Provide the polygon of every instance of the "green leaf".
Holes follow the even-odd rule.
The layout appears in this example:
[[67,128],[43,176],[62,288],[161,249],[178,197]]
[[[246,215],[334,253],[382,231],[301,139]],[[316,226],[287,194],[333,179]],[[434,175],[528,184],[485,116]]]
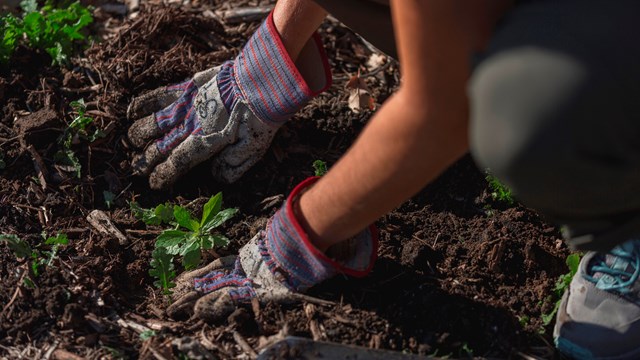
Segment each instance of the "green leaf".
[[66,234],[62,233],[58,233],[55,237],[49,237],[45,242],[45,244],[50,245],[67,245],[68,243],[68,238]]
[[186,270],[190,270],[195,268],[200,264],[201,258],[201,250],[198,248],[189,251],[185,253],[183,259],[182,258],[182,263]]
[[151,267],[149,274],[157,279],[154,283],[155,286],[163,290],[164,294],[168,295],[171,293],[170,289],[176,286],[172,281],[176,276],[173,263],[173,257],[169,254],[167,252],[165,248],[160,247],[155,249],[152,254]]
[[210,221],[211,221],[212,217],[219,213],[221,208],[222,202],[222,193],[218,191],[218,193],[210,198],[208,202],[204,205],[203,210],[200,226],[203,227]]
[[11,234],[0,234],[0,242],[2,241],[6,242],[8,246],[13,252],[16,257],[21,258],[26,258],[32,255],[32,250],[28,243],[21,239],[17,235]]
[[327,171],[327,167],[326,162],[325,162],[321,160],[315,160],[312,165],[314,169],[315,175],[316,176],[322,176],[326,174],[328,170]]
[[156,332],[153,330],[146,330],[142,332],[141,332],[139,336],[142,341],[145,341],[155,336],[156,336]]
[[174,206],[173,212],[175,219],[179,225],[190,230],[195,232],[200,228],[200,224],[192,218],[190,213],[184,208],[180,206]]
[[230,240],[225,236],[216,234],[217,235],[201,235],[199,241],[201,249],[207,250],[216,247],[225,247],[229,244]]
[[180,248],[178,254],[179,255],[184,256],[188,253],[195,250],[199,250],[200,248],[199,237],[195,236],[192,233],[191,236],[188,236],[185,242]]
[[155,244],[156,248],[165,248],[168,253],[174,255],[178,254],[178,252],[182,244],[186,242],[188,235],[189,234],[185,232],[180,230],[164,230],[158,237]]
[[154,210],[154,216],[162,223],[168,224],[170,222],[174,220],[173,210],[173,206],[166,204],[159,204]]
[[173,209],[171,205],[165,204],[161,204],[157,206],[153,209],[147,209],[140,207],[138,203],[134,202],[129,202],[130,208],[135,217],[141,220],[148,225],[159,225],[162,223],[168,223],[174,220]]
[[213,229],[218,227],[231,218],[238,212],[238,208],[231,208],[220,211],[216,214],[211,220],[204,224],[201,232],[206,233]]
[[566,259],[566,263],[570,270],[571,277],[577,273],[581,257],[579,253],[574,253],[569,255]]

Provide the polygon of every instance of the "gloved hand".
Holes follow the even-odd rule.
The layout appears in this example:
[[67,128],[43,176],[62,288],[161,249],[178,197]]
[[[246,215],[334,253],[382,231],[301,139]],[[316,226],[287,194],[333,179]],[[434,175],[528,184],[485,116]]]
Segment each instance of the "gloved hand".
[[174,290],[175,302],[166,310],[171,317],[193,313],[196,317],[208,321],[218,321],[231,313],[239,304],[248,303],[254,298],[263,303],[270,302],[289,303],[297,300],[295,295],[339,273],[360,277],[368,274],[372,267],[377,254],[377,232],[373,225],[353,238],[337,245],[340,250],[333,249],[337,257],[331,258],[313,246],[307,237],[295,216],[293,206],[301,193],[318,179],[310,178],[303,182],[294,189],[286,203],[270,220],[265,230],[261,231],[241,249],[237,257],[233,256],[218,259],[204,268],[183,274],[176,280],[177,286]]
[[327,88],[332,81],[326,57],[319,38],[315,35],[304,47],[295,64],[289,56],[276,30],[271,14],[248,42],[236,58],[217,67],[198,73],[191,79],[183,83],[158,89],[133,99],[128,108],[127,117],[135,121],[128,131],[129,141],[137,148],[147,148],[133,158],[132,166],[135,174],[148,175],[151,188],[159,189],[168,187],[192,167],[216,155],[212,165],[212,173],[217,180],[228,183],[234,182],[261,158],[268,148],[278,128],[313,97]]

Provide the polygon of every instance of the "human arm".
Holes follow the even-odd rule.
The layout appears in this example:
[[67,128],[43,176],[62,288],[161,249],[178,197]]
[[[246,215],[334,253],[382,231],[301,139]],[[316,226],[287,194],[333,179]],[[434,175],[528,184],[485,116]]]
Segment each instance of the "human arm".
[[467,134],[468,118],[468,103],[466,95],[466,82],[469,77],[471,55],[485,45],[496,21],[509,3],[489,0],[470,2],[461,0],[441,1],[395,0],[391,4],[402,78],[402,83],[397,93],[382,106],[347,153],[337,162],[325,176],[299,198],[298,216],[313,243],[322,250],[352,236],[417,192],[468,150]]

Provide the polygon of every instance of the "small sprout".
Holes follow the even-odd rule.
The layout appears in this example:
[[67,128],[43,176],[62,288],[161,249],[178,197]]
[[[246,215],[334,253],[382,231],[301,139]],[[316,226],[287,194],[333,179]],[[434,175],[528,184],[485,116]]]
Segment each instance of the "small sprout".
[[[183,264],[186,269],[191,269],[199,265],[201,258],[201,251],[210,249],[216,246],[225,247],[229,241],[225,236],[217,234],[211,234],[212,230],[218,227],[235,215],[238,210],[235,208],[221,210],[222,198],[222,194],[218,193],[210,198],[203,208],[203,213],[200,221],[196,220],[185,208],[178,206],[173,206],[173,215],[178,225],[177,229],[163,231],[156,241],[156,247],[164,247],[170,255],[181,255]],[[179,228],[183,228],[187,230],[180,230]]]
[[315,173],[315,176],[322,176],[326,174],[328,170],[327,167],[326,162],[325,162],[321,160],[315,160],[312,165],[314,169]]
[[556,282],[554,289],[555,297],[557,300],[552,311],[547,314],[542,314],[542,318],[544,326],[549,325],[553,320],[560,306],[561,302],[561,298],[565,291],[568,289],[572,279],[577,272],[582,254],[574,253],[567,256],[566,263],[569,269],[569,272],[560,276]]
[[129,202],[130,208],[132,212],[136,218],[143,221],[147,225],[153,225],[168,224],[174,221],[173,209],[172,205],[166,204],[161,204],[152,209],[145,209],[139,206],[137,202],[131,201],[133,202]]
[[489,188],[491,191],[491,196],[493,200],[503,202],[509,205],[513,205],[515,202],[512,196],[511,190],[505,185],[500,182],[498,178],[487,172],[485,179],[488,182]]
[[169,290],[177,285],[171,281],[176,277],[173,262],[173,256],[167,253],[166,249],[161,247],[155,249],[152,254],[151,267],[149,274],[157,279],[154,283],[155,286],[163,290],[164,295],[170,295],[172,290]]
[[111,193],[113,192],[108,191],[104,190],[106,191],[103,191],[103,196],[105,203],[106,207],[110,209],[113,204],[113,202],[115,199],[115,194]]
[[145,341],[157,335],[155,331],[153,330],[146,330],[142,332],[141,332],[139,336],[142,341]]

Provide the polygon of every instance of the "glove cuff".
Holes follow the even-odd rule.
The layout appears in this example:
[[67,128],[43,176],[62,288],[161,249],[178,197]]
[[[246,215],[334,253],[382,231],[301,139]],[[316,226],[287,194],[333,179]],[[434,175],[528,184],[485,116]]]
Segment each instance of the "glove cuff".
[[353,256],[343,261],[332,259],[313,245],[295,216],[293,205],[304,191],[319,179],[313,176],[302,182],[293,190],[285,204],[270,220],[262,250],[265,261],[274,274],[280,273],[285,275],[287,284],[293,291],[303,291],[339,273],[343,273],[351,276],[360,277],[367,275],[371,270],[377,256],[378,236],[376,227],[372,225],[356,236],[356,247]]
[[225,106],[229,112],[240,94],[257,117],[264,122],[274,125],[281,125],[308,102],[313,97],[327,89],[331,84],[330,68],[319,36],[315,34],[303,48],[298,59],[299,68],[292,60],[283,44],[274,24],[272,12],[249,40],[233,63],[233,68],[223,67],[223,73],[219,77],[218,84]]

